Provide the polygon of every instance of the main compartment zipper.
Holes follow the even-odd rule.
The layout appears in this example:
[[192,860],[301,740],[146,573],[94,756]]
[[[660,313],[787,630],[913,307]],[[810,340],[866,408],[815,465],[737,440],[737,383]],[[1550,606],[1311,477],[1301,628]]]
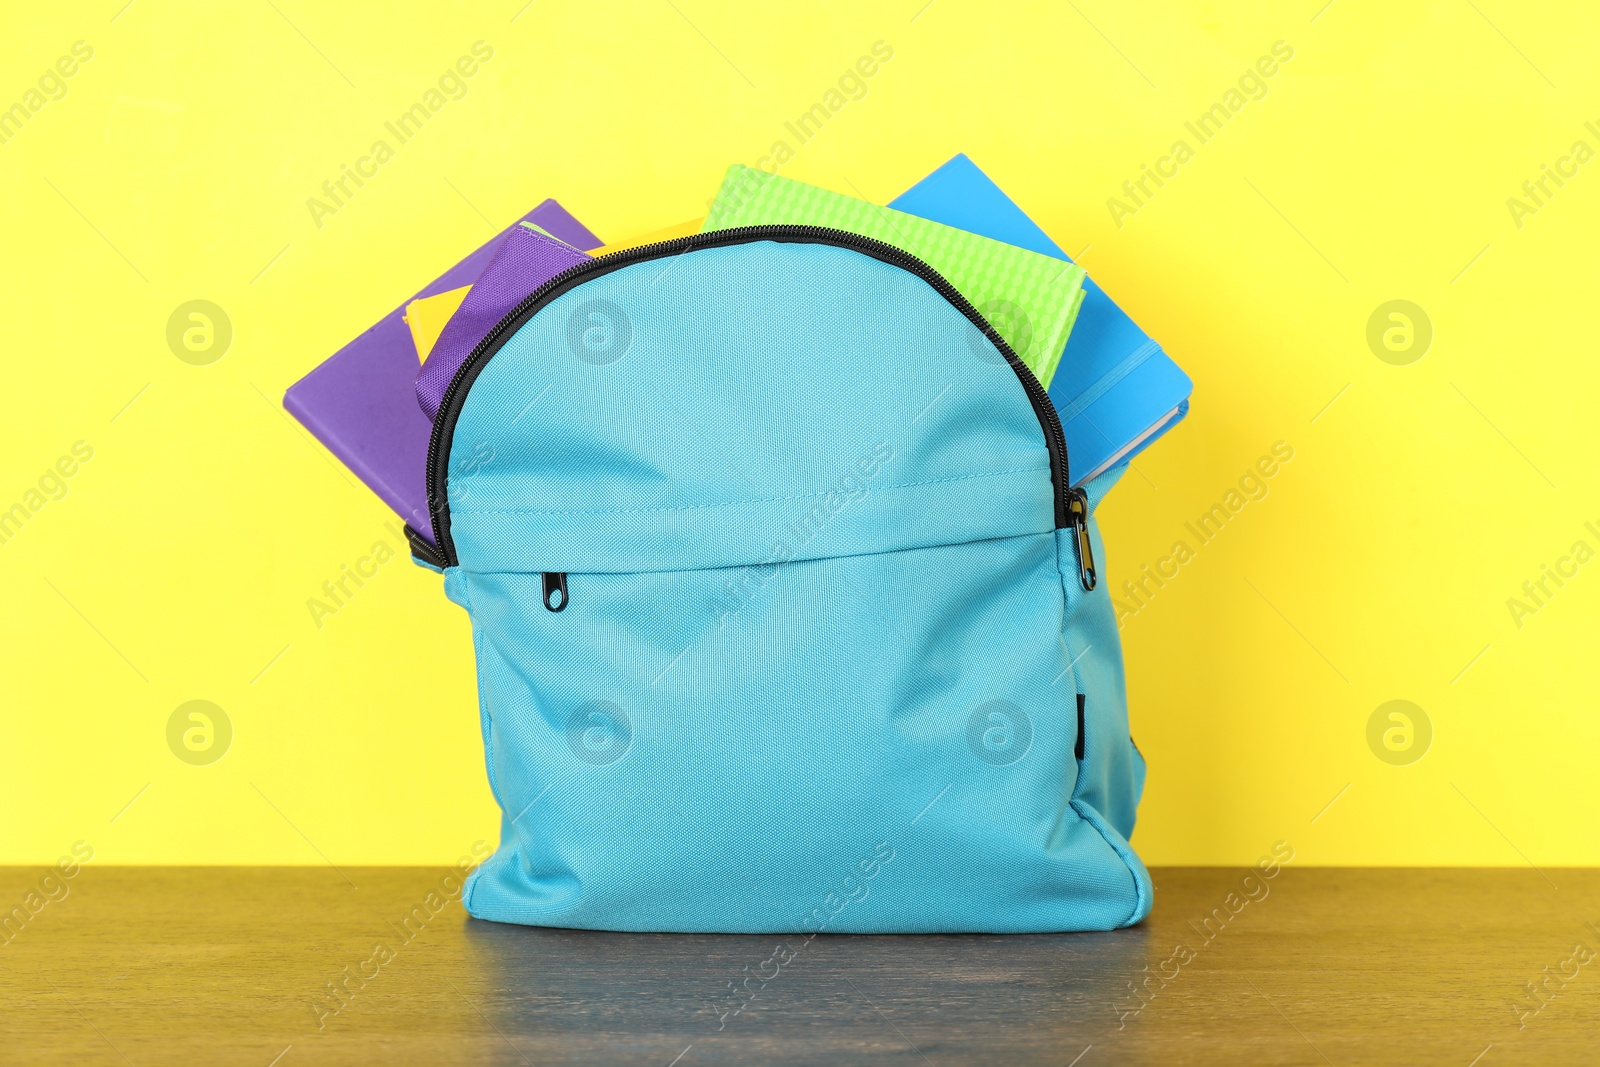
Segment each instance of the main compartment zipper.
[[[431,563],[445,568],[459,563],[451,535],[447,488],[450,444],[469,389],[487,362],[535,312],[577,285],[628,265],[703,249],[763,241],[822,244],[854,250],[917,275],[966,317],[999,350],[1021,382],[1043,430],[1048,448],[1055,499],[1055,528],[1078,530],[1080,578],[1086,590],[1094,587],[1093,561],[1087,554],[1087,508],[1080,491],[1076,499],[1069,483],[1066,442],[1060,418],[1043,385],[1003,338],[955,287],[924,261],[886,243],[841,230],[818,226],[777,224],[717,230],[623,250],[574,265],[545,282],[515,306],[480,340],[452,377],[434,419],[428,454],[427,489],[434,536]],[[413,549],[423,539],[413,538]]]

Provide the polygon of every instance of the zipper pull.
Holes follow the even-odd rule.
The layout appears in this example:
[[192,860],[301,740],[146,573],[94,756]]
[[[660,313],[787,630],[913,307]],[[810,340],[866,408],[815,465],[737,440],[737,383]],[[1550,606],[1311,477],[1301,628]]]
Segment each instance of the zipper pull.
[[568,599],[567,576],[565,572],[544,572],[542,576],[543,584],[543,599],[544,605],[549,611],[558,612],[567,607]]
[[1074,530],[1076,536],[1080,583],[1085,591],[1093,591],[1097,585],[1097,573],[1088,526],[1089,514],[1087,495],[1083,489],[1074,487],[1068,491],[1068,513],[1069,527]]

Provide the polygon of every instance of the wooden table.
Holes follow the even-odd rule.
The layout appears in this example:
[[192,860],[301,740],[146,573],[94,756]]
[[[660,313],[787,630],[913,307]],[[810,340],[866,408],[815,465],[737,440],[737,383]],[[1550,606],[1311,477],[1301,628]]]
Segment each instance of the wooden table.
[[[1141,928],[1114,933],[1035,936],[821,937],[799,948],[785,967],[771,962],[779,937],[604,934],[523,928],[470,921],[454,900],[431,912],[445,870],[354,868],[101,868],[91,865],[0,933],[0,1063],[219,1064],[288,1067],[317,1063],[704,1065],[709,1064],[1128,1064],[1600,1064],[1600,957],[1600,870],[1286,869],[1262,891],[1239,870],[1157,869],[1155,913]],[[24,903],[44,871],[0,868],[0,910]],[[1531,1001],[1528,982],[1549,990]]]

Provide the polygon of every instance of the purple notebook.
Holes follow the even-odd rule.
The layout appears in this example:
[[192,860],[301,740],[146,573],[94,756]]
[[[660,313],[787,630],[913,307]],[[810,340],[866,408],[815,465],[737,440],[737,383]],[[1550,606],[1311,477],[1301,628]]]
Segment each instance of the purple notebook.
[[432,423],[416,400],[417,355],[402,313],[406,302],[473,283],[489,263],[501,241],[528,221],[578,249],[594,249],[602,243],[552,198],[538,205],[515,224],[456,264],[289,388],[283,406],[416,531],[431,537],[431,523],[426,496],[426,458]]
[[415,380],[416,400],[430,420],[435,416],[454,374],[480,340],[517,304],[547,280],[590,257],[570,245],[519,224],[507,234],[439,336]]

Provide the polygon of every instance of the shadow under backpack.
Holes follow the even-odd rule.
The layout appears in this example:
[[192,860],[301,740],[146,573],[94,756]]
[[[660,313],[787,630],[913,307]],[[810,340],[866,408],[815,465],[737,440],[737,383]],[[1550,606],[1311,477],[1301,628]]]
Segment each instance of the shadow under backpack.
[[1093,576],[1100,539],[1091,513],[1123,467],[1072,488],[1062,427],[1044,388],[982,316],[930,266],[890,246],[840,231],[808,226],[757,226],[701,234],[582,262],[536,289],[488,333],[454,375],[435,420],[428,462],[432,540],[410,531],[414,558],[444,575],[445,594],[470,614],[490,786],[503,814],[499,848],[468,878],[463,903],[476,918],[540,926],[658,932],[1034,932],[1111,929],[1140,922],[1152,905],[1149,874],[1129,846],[1145,765],[1129,736],[1121,651],[1112,604]]

